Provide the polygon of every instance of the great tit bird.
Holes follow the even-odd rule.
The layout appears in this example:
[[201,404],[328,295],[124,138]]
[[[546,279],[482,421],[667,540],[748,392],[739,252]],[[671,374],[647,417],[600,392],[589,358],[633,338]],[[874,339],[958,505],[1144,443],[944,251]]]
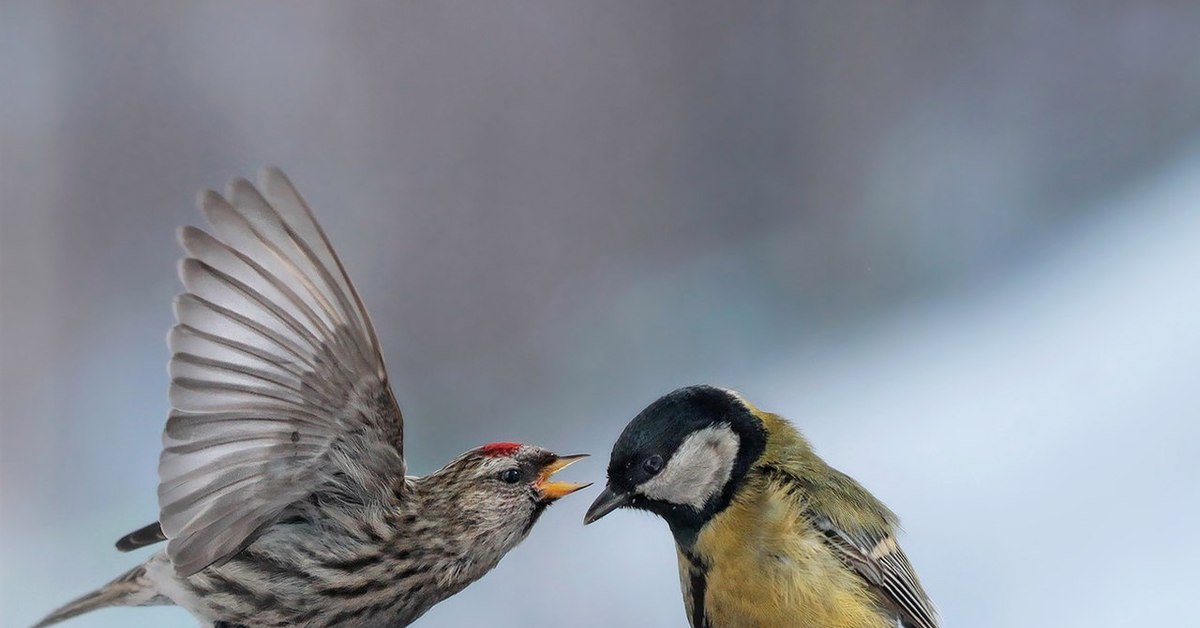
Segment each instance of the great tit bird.
[[180,605],[206,625],[219,628],[244,627],[404,626],[492,569],[528,532],[550,503],[587,485],[555,481],[551,476],[582,456],[561,456],[535,446],[497,442],[467,451],[428,477],[406,477],[402,416],[390,386],[376,334],[358,294],[311,211],[281,171],[267,168],[260,177],[261,192],[244,179],[234,180],[224,197],[210,190],[199,201],[215,236],[188,226],[179,237],[187,254],[179,269],[186,290],[174,303],[178,323],[169,333],[172,410],[165,426],[159,469],[159,520],[119,540],[116,548],[125,551],[166,541],[165,549],[98,590],[59,609],[37,625],[46,626],[106,606]]
[[653,402],[627,425],[612,449],[607,485],[585,515],[587,525],[622,506],[653,512],[666,520],[675,539],[686,613],[692,628],[894,628],[898,622],[906,628],[938,628],[938,616],[896,538],[898,518],[853,479],[833,468],[816,455],[807,440],[784,418],[758,409],[736,392],[709,386],[693,386],[674,391]]

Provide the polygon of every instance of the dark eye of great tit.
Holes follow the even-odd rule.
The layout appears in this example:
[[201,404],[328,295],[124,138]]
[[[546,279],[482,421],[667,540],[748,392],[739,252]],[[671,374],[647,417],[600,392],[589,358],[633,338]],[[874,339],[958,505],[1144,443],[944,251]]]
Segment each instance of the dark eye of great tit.
[[511,468],[501,472],[499,476],[502,481],[509,484],[515,484],[519,482],[521,478],[521,473],[519,469]]
[[645,473],[651,476],[655,475],[663,468],[663,459],[659,454],[655,454],[643,460],[642,468]]

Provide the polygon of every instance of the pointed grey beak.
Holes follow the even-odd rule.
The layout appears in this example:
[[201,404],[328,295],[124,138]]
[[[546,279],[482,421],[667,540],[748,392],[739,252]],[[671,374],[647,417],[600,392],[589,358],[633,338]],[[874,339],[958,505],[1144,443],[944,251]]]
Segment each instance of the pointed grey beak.
[[602,492],[589,508],[584,519],[584,524],[588,525],[601,518],[613,511],[630,503],[631,498],[628,494],[616,491],[609,483]]

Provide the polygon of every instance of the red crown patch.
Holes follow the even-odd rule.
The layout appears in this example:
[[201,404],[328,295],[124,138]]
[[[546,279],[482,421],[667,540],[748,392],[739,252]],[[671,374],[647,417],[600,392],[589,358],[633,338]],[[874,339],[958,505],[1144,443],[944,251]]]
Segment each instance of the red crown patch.
[[514,442],[498,442],[485,445],[480,449],[480,453],[485,456],[497,457],[506,456],[510,456],[516,452],[522,445]]

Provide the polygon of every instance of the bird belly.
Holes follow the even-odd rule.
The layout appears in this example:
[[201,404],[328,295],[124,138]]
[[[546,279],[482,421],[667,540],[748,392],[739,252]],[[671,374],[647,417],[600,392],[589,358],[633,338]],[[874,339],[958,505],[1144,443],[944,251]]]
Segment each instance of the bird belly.
[[382,558],[344,567],[318,552],[316,543],[307,543],[301,538],[284,538],[292,550],[302,547],[304,551],[287,551],[278,540],[279,530],[271,530],[262,538],[224,564],[214,565],[186,578],[178,578],[164,552],[147,562],[147,572],[158,592],[189,612],[205,626],[221,625],[232,626],[318,628],[341,625],[351,625],[364,628],[391,628],[409,625],[434,605],[458,589],[439,590],[433,574],[416,568],[408,561],[396,562]]
[[767,556],[761,562],[736,564],[723,567],[718,564],[709,569],[705,598],[705,613],[709,628],[890,628],[895,625],[864,593],[853,588],[817,581],[789,556]]
[[896,622],[877,603],[861,578],[847,569],[788,502],[763,496],[759,499],[736,503],[710,521],[697,539],[695,550],[705,565],[704,613],[710,628],[893,628]]

